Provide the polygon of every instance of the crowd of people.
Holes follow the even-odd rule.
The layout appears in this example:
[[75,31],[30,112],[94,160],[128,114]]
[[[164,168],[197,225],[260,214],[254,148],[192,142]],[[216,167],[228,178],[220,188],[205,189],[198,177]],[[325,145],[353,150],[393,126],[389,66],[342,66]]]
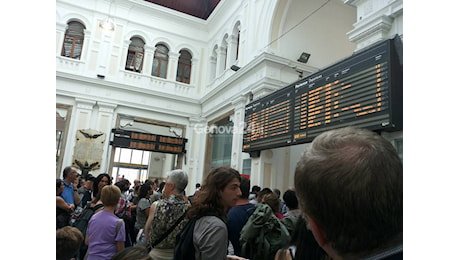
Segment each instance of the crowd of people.
[[[254,186],[234,168],[224,166],[211,169],[202,184],[195,184],[196,192],[189,196],[185,195],[188,179],[187,173],[180,169],[169,172],[164,182],[135,180],[132,185],[127,179],[122,179],[113,184],[110,176],[104,172],[95,177],[88,174],[83,180],[74,167],[66,167],[63,172],[63,179],[56,179],[56,259],[121,260],[214,259],[270,259],[274,260],[295,259],[388,259],[402,259],[402,223],[403,215],[402,206],[403,188],[402,163],[391,143],[378,134],[368,130],[347,127],[322,133],[306,148],[295,169],[294,185],[283,192],[276,188]],[[193,232],[190,238],[191,252],[180,252],[178,244],[190,225]],[[93,213],[83,231],[72,225],[90,208]]]

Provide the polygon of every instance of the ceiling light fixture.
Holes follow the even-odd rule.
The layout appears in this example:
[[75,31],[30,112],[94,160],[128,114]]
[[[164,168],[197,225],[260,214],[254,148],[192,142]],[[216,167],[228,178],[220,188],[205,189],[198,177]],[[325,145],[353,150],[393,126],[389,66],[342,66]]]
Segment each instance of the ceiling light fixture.
[[107,18],[100,22],[99,27],[103,29],[103,30],[110,31],[114,31],[115,27],[115,26],[111,18],[110,19],[112,5],[113,1],[114,0],[111,0],[110,3],[109,10]]

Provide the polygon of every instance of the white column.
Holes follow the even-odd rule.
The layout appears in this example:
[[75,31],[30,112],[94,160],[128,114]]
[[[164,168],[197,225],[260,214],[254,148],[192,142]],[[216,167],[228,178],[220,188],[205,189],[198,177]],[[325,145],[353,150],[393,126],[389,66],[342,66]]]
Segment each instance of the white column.
[[242,170],[242,155],[243,137],[244,125],[245,105],[247,98],[242,95],[231,102],[234,107],[234,113],[231,118],[233,122],[233,129],[232,148],[231,163],[231,167],[236,169],[241,172]]
[[154,53],[156,49],[157,48],[153,46],[149,46],[145,45],[144,47],[145,51],[144,55],[143,66],[142,74],[145,75],[151,76],[152,72],[152,67],[154,55]]
[[252,158],[251,169],[252,170],[250,179],[251,185],[258,185],[262,187],[262,188],[267,187],[271,187],[273,182],[272,179],[273,179],[272,175],[273,169],[272,162],[273,152],[270,150],[264,150],[260,152],[260,157]]
[[211,56],[209,61],[210,63],[210,67],[209,71],[210,69],[209,78],[209,82],[212,82],[216,77],[216,68],[217,58],[213,56]]
[[[89,61],[89,55],[91,55],[87,53],[90,48],[89,47],[91,42],[93,41],[91,35],[91,31],[84,29],[84,38],[83,43],[81,56],[81,60]],[[110,43],[110,38],[109,41]],[[108,47],[107,49],[109,49]]]
[[62,168],[72,165],[72,160],[74,152],[76,141],[76,133],[78,129],[89,129],[93,112],[94,106],[96,103],[95,101],[76,98],[76,104],[73,111],[71,116],[70,121],[69,129],[66,141],[66,150],[68,150],[64,153],[63,164]]
[[198,85],[197,79],[200,77],[197,77],[198,73],[198,59],[193,57],[191,61],[191,70],[190,81],[190,85]]
[[176,80],[177,71],[178,63],[179,53],[172,52],[170,51],[168,55],[169,55],[168,65],[167,76],[167,80],[175,82]]
[[[97,64],[96,73],[97,75],[106,76],[108,72],[108,68],[110,57],[110,53],[112,38],[112,33],[110,32],[105,32],[105,30],[103,30],[102,37],[102,41],[99,48],[98,53]],[[86,47],[88,46],[85,47],[87,40],[86,33],[85,35],[85,40],[83,46],[84,49],[88,48]],[[84,53],[82,50],[82,54]]]
[[229,67],[235,64],[236,60],[237,39],[237,36],[231,35],[227,40],[228,49],[227,60],[227,67]]
[[96,174],[99,174],[101,172],[109,172],[110,160],[110,156],[111,148],[110,144],[111,130],[115,125],[116,118],[114,115],[114,111],[117,106],[116,104],[112,104],[103,102],[97,102],[99,110],[97,115],[95,129],[102,132],[106,133],[106,137],[102,157],[101,166],[99,170],[95,171]]
[[202,184],[204,165],[206,138],[207,131],[206,124],[206,119],[201,117],[193,117],[189,119],[189,124],[186,130],[186,137],[188,140],[186,147],[187,150],[186,157],[187,158],[186,163],[189,180],[187,188],[187,194],[193,193],[194,189],[194,184],[198,182]]
[[57,46],[56,47],[56,56],[61,56],[62,49],[64,40],[65,32],[67,25],[62,23],[57,23],[56,28],[56,38],[57,36],[56,42]]
[[221,46],[217,50],[217,62],[216,77],[218,77],[222,74],[225,69],[226,48]]

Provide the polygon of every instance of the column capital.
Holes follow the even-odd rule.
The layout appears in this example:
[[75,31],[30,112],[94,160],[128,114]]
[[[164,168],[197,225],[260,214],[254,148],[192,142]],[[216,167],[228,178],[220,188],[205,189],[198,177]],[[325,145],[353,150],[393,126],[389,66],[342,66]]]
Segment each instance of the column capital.
[[76,103],[76,107],[78,108],[85,109],[93,109],[93,108],[96,103],[96,101],[83,99],[77,98],[75,99]]

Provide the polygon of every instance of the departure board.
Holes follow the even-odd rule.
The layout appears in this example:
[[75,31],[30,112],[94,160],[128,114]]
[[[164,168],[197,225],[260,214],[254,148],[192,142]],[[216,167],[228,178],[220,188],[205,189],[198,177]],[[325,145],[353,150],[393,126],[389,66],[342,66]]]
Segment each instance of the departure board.
[[[303,143],[312,141],[314,137],[327,130],[348,126],[354,126],[369,129],[375,131],[396,131],[402,129],[402,66],[401,62],[402,46],[394,43],[400,39],[396,38],[383,41],[356,54],[292,84],[246,106],[245,125],[247,129],[243,136],[243,152],[258,151],[278,147]],[[284,104],[290,105],[290,116],[285,116],[285,121],[266,121],[271,115],[266,115],[262,119],[257,108],[261,103],[266,104],[263,111],[278,111],[278,107],[282,102],[284,111],[289,110]],[[282,139],[274,138],[270,135],[258,135],[262,131],[257,127],[268,127],[274,133],[286,130]],[[282,129],[277,129],[278,125]]]
[[292,126],[291,122],[292,118],[292,88],[288,87],[276,92],[276,95],[269,95],[258,100],[258,101],[246,106],[245,114],[246,122],[247,122],[243,136],[243,149],[249,149],[255,147],[273,146],[284,146],[289,145],[292,140]]
[[186,153],[185,144],[188,140],[184,138],[173,137],[146,133],[125,130],[121,129],[112,129],[113,136],[113,140],[111,143],[112,146],[126,148],[149,151],[167,153],[175,154]]

